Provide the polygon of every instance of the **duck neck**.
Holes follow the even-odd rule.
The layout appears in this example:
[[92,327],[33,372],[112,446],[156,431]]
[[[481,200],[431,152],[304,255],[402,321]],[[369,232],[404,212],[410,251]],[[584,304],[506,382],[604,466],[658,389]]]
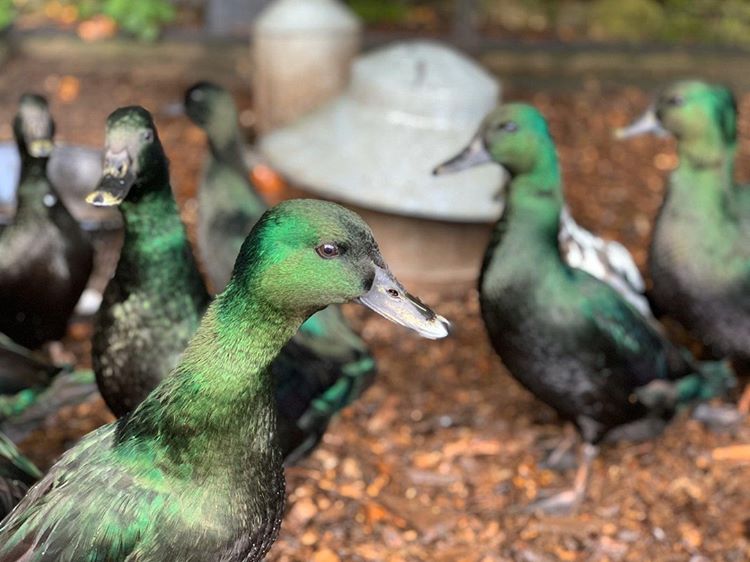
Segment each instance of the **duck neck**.
[[669,192],[670,203],[676,207],[692,214],[710,219],[727,214],[727,196],[733,184],[735,144],[728,145],[717,140],[715,143],[702,140],[698,142],[681,142],[678,147],[679,165],[672,175]]
[[244,175],[246,172],[246,167],[244,157],[244,145],[241,138],[239,130],[235,125],[222,127],[214,126],[210,125],[207,130],[209,148],[211,155],[215,161],[229,166]]
[[557,252],[557,239],[559,228],[559,218],[564,204],[559,166],[554,150],[550,150],[541,156],[537,164],[531,171],[513,176],[508,187],[507,205],[501,222],[504,222],[505,237],[511,242],[532,248],[542,252],[553,251]]
[[[24,151],[21,151],[21,170],[17,195],[17,212],[19,217],[30,212],[34,213],[48,210],[56,201],[57,195],[53,193],[52,187],[46,177],[46,169],[49,158],[34,158]],[[52,195],[55,201],[45,200],[46,195]]]
[[125,236],[116,274],[118,281],[122,284],[141,287],[156,284],[166,291],[179,289],[179,285],[175,285],[176,280],[186,279],[192,281],[200,276],[192,254],[185,229],[180,219],[178,208],[168,183],[160,188],[150,190],[135,201],[127,200],[122,202],[120,207],[124,221]]
[[245,461],[279,454],[275,439],[276,415],[272,381],[269,366],[289,339],[295,334],[303,319],[283,315],[272,310],[250,294],[239,289],[233,281],[208,309],[197,331],[176,368],[120,427],[120,442],[125,443],[130,438],[141,439],[158,438],[159,445],[176,466],[188,465],[194,470],[227,468],[228,456],[237,455]]

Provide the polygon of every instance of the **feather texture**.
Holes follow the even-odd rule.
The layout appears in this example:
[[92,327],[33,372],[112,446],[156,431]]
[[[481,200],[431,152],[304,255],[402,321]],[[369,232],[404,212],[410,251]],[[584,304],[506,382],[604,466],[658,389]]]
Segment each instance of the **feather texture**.
[[653,316],[647,300],[644,295],[645,289],[645,282],[629,251],[619,242],[605,240],[593,234],[576,223],[567,206],[564,206],[560,216],[560,227],[558,237],[561,253],[569,266],[586,272],[608,284],[618,292],[645,316]]

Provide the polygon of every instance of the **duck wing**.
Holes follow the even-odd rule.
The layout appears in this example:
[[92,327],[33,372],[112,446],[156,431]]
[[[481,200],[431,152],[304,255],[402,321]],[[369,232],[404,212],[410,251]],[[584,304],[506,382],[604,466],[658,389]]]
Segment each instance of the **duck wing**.
[[586,272],[611,286],[643,314],[653,318],[653,314],[644,295],[645,282],[630,253],[623,245],[615,241],[608,241],[596,236],[576,223],[566,205],[561,213],[558,239],[561,255],[569,266]]
[[[604,373],[619,373],[623,378],[618,386],[637,396],[641,403],[653,410],[671,411],[679,405],[724,394],[735,385],[735,375],[729,367],[721,362],[697,362],[688,351],[674,344],[646,317],[611,288],[597,281],[582,284],[587,297],[583,300],[584,313],[589,319],[594,332],[589,337],[594,338],[603,355]],[[617,369],[609,369],[613,365],[617,365]]]
[[[106,452],[111,448],[115,432],[115,424],[110,424],[91,433],[65,454],[25,496],[11,515],[5,518],[0,525],[0,560],[9,561],[48,562],[86,558],[100,560],[125,560],[138,543],[141,526],[149,523],[138,517],[149,511],[136,509],[154,496],[126,472],[107,460]],[[117,490],[127,490],[126,494],[118,495]],[[97,503],[107,499],[106,505]]]
[[0,432],[0,521],[6,516],[25,495],[29,488],[42,477],[41,472],[27,459],[20,453],[12,442]]

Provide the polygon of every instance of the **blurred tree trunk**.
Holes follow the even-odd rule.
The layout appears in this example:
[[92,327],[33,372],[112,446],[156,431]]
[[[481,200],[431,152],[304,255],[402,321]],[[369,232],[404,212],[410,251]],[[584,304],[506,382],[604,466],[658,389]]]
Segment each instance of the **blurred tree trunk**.
[[205,26],[210,34],[220,36],[244,36],[248,34],[255,18],[272,0],[207,0],[205,10]]

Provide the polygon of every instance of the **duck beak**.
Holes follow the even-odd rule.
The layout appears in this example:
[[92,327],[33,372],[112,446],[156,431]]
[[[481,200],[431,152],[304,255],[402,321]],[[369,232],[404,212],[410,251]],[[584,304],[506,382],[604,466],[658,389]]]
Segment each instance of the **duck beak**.
[[35,158],[46,158],[50,156],[54,147],[53,141],[49,138],[33,139],[27,143],[27,150],[30,155]]
[[433,169],[433,175],[437,176],[440,175],[453,173],[487,163],[492,162],[491,154],[487,151],[484,141],[478,134],[463,151],[452,158],[439,165]]
[[372,285],[368,292],[358,298],[357,301],[391,321],[413,330],[423,337],[430,339],[439,339],[447,336],[450,331],[450,322],[443,317],[437,314],[418,299],[407,292],[389,271],[376,265],[375,274]]
[[666,136],[668,133],[662,126],[653,107],[651,107],[638,119],[628,126],[619,128],[615,130],[615,139],[622,140],[646,134],[653,134],[660,137]]
[[96,207],[106,207],[119,205],[127,196],[130,190],[135,183],[137,177],[133,169],[132,162],[126,150],[115,153],[107,150],[104,159],[102,176],[95,190],[86,197],[86,202]]

